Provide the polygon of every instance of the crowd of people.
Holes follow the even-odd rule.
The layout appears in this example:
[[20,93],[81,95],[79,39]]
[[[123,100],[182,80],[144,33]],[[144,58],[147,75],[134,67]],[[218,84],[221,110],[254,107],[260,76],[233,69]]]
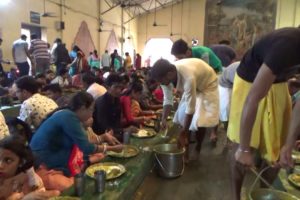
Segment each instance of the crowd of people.
[[[299,74],[300,58],[297,54],[300,45],[299,40],[300,28],[287,28],[274,31],[258,40],[246,53],[241,61],[236,60],[235,52],[226,40],[209,47],[201,46],[188,47],[188,43],[181,39],[174,42],[171,52],[176,58],[175,63],[161,58],[150,68],[141,68],[141,56],[137,54],[136,59],[132,59],[127,51],[123,60],[116,49],[110,56],[107,50],[101,57],[95,49],[87,58],[76,44],[69,53],[60,38],[56,39],[51,50],[46,43],[35,35],[31,36],[30,47],[26,42],[26,36],[22,35],[13,45],[13,56],[16,67],[7,74],[2,68],[1,84],[4,89],[9,88],[4,94],[18,99],[21,103],[19,117],[10,119],[0,114],[0,199],[13,199],[17,198],[30,199],[38,196],[42,199],[57,195],[74,183],[74,175],[82,172],[87,165],[99,162],[105,157],[106,150],[119,152],[123,149],[122,138],[124,132],[135,133],[148,122],[157,117],[157,109],[163,109],[161,120],[161,130],[168,127],[167,119],[173,109],[175,97],[179,97],[180,101],[175,113],[173,122],[181,126],[178,137],[178,147],[188,149],[191,138],[191,132],[195,133],[197,143],[195,151],[200,152],[205,133],[209,132],[211,141],[216,143],[218,127],[221,121],[228,132],[232,187],[234,200],[239,200],[244,176],[248,168],[256,166],[252,155],[257,152],[261,157],[261,167],[271,164],[275,166],[262,175],[271,182],[277,174],[279,167],[292,166],[291,153],[299,131],[300,87]],[[0,63],[9,63],[0,50]],[[186,153],[184,162],[189,162],[190,156]],[[65,93],[71,88],[75,90],[70,93]],[[51,69],[50,65],[54,63],[55,69]],[[27,58],[31,63],[31,75],[30,68]],[[277,50],[284,47],[284,51]]]
[[163,107],[155,98],[159,85],[149,78],[148,68],[141,69],[141,56],[137,58],[137,63],[133,62],[127,51],[123,60],[116,49],[110,56],[107,51],[100,57],[95,49],[88,58],[76,44],[69,53],[61,39],[56,39],[51,49],[47,43],[32,34],[30,45],[27,44],[25,35],[21,35],[21,38],[14,42],[12,51],[14,61],[10,62],[4,59],[1,50],[1,63],[8,64],[16,64],[8,73],[2,68],[2,76],[1,87],[4,91],[2,97],[7,97],[17,100],[22,104],[17,118],[10,118],[5,116],[0,112],[0,179],[0,199],[16,199],[17,197],[25,199],[46,199],[51,196],[55,196],[74,183],[74,175],[82,172],[86,166],[100,161],[104,158],[107,151],[119,151],[123,150],[122,139],[123,132],[137,132],[139,128],[143,127],[145,122],[152,120],[156,115],[156,110]]

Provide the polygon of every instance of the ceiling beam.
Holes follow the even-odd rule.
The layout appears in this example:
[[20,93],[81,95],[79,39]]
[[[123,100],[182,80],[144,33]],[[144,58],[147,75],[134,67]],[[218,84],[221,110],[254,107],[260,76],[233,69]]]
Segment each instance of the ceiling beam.
[[165,4],[163,4],[158,0],[154,0],[162,7],[164,7]]
[[101,12],[101,15],[103,15],[108,12],[115,8],[116,6],[117,8],[120,4],[119,3],[115,5],[110,7],[110,8],[105,11]]
[[107,0],[105,0],[106,3],[109,7],[110,8],[113,6],[109,4]]

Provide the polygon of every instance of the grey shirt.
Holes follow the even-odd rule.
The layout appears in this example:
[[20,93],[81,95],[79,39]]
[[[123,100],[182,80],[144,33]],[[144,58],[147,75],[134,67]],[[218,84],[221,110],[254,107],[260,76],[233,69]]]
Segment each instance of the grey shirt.
[[224,68],[223,67],[223,71],[219,78],[219,85],[226,88],[231,88],[233,87],[234,77],[237,69],[240,63],[240,61],[236,62],[235,62],[229,65],[228,67]]
[[211,45],[210,47],[212,50],[218,57],[221,61],[222,62],[222,66],[225,67],[229,66],[236,57],[236,53],[235,53],[234,49],[227,45],[217,44],[219,45]]

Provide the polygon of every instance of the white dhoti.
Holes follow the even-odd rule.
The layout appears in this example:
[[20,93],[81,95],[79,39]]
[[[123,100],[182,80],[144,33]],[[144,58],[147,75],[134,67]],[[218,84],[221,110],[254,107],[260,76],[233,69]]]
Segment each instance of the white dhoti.
[[[212,127],[216,126],[219,122],[219,97],[218,86],[217,81],[216,81],[213,86],[206,90],[202,92],[197,93],[196,98],[196,105],[195,110],[189,130],[193,131],[197,131],[199,126],[200,127]],[[184,125],[184,121],[186,108],[187,104],[185,100],[185,97],[183,96],[180,102],[177,110],[174,116],[173,122],[181,125],[182,126]]]
[[219,85],[218,87],[219,89],[219,98],[220,114],[219,112],[220,117],[220,121],[225,122],[229,120],[229,115],[231,100],[232,89],[230,88],[226,88]]

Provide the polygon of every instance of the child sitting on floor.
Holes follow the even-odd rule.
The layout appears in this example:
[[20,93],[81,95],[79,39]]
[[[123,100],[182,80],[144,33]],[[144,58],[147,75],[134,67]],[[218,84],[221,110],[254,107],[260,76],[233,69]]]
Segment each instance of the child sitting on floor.
[[45,191],[42,182],[38,176],[35,176],[35,178],[39,178],[39,184],[33,187],[30,183],[28,173],[26,173],[27,170],[33,167],[33,155],[29,147],[25,144],[23,139],[17,136],[9,136],[0,141],[0,199],[5,199],[10,200],[21,199],[25,200],[34,199],[46,199],[55,196],[59,195],[59,191]]

